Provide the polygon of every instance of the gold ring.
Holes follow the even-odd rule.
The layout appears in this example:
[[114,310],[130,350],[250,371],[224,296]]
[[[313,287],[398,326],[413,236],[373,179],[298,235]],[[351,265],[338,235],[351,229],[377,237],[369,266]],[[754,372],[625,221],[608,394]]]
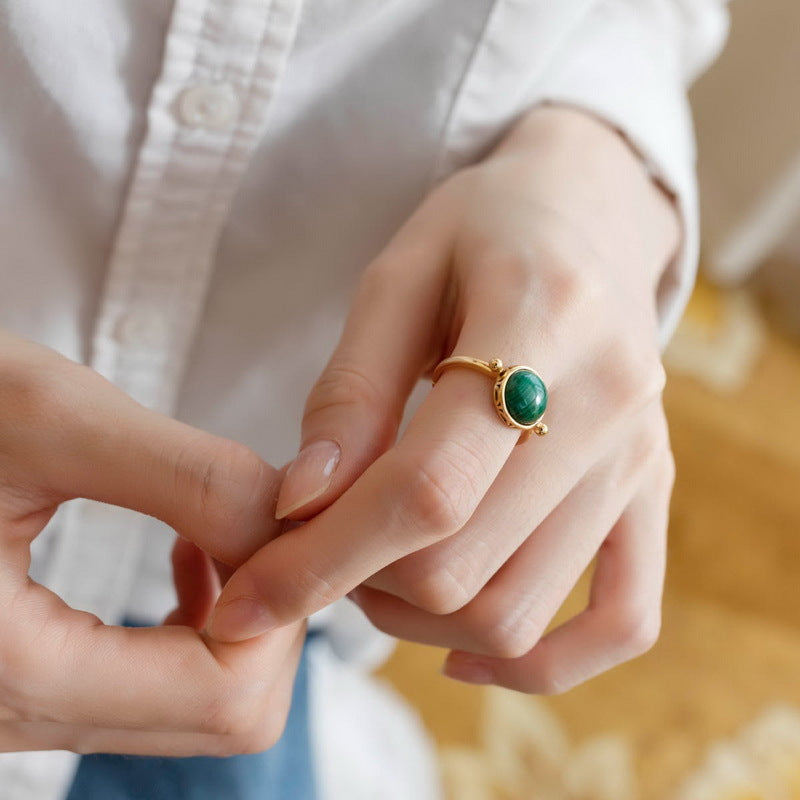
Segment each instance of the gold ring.
[[485,374],[493,379],[493,402],[498,415],[506,425],[529,433],[533,432],[543,437],[548,431],[548,426],[541,421],[546,408],[548,395],[546,386],[540,375],[530,367],[522,365],[505,367],[502,361],[496,358],[489,361],[463,356],[453,356],[440,361],[432,373],[432,383],[436,383],[444,371],[452,367],[465,367]]

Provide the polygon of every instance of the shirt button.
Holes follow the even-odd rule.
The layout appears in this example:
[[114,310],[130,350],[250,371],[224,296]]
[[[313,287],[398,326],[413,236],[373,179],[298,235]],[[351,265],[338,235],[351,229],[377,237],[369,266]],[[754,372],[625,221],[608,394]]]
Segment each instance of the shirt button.
[[220,131],[231,127],[239,113],[239,100],[232,87],[227,84],[198,83],[184,90],[181,94],[178,101],[178,110],[180,118],[185,125],[192,127]]
[[155,313],[137,312],[131,312],[120,318],[115,328],[114,335],[118,342],[127,347],[139,350],[163,350],[168,344],[169,333],[168,324],[164,317]]

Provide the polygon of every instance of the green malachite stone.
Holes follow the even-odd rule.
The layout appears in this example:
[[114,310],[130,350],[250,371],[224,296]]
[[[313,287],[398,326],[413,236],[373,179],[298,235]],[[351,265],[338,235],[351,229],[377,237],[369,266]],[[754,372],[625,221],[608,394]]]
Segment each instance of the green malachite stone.
[[513,419],[521,425],[529,425],[535,422],[544,413],[547,403],[547,390],[542,380],[534,373],[528,370],[519,370],[511,374],[505,384],[504,391],[504,397],[506,408]]

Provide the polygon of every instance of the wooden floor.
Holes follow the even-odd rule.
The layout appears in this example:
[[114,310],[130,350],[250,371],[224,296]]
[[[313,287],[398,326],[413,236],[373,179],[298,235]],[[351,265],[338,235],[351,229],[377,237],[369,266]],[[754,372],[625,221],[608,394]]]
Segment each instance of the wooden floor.
[[[496,745],[512,734],[487,709],[497,704],[497,691],[462,686],[437,675],[444,652],[404,643],[382,672],[416,707],[441,748],[445,768],[471,771],[480,777],[460,785],[458,773],[449,783],[454,800],[478,799],[642,800],[800,798],[800,733],[796,731],[798,748],[780,762],[787,793],[770,795],[741,778],[713,776],[722,769],[736,774],[738,766],[719,767],[720,752],[764,714],[791,720],[795,708],[800,732],[800,345],[770,329],[767,346],[745,388],[723,395],[683,375],[671,374],[665,396],[678,472],[671,513],[670,562],[662,639],[650,654],[562,697],[538,700],[510,694],[514,708],[530,709],[531,719],[543,708],[577,750],[587,742],[613,743],[584,754],[583,769],[597,772],[596,782],[557,786],[558,780],[542,774],[542,759],[529,753],[514,777],[494,763]],[[612,771],[626,771],[616,789],[601,785]],[[579,608],[583,586],[567,606]]]

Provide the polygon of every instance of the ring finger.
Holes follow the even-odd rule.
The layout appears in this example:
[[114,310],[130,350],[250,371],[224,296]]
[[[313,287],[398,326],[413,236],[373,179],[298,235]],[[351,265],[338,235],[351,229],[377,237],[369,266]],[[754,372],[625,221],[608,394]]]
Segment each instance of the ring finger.
[[[662,457],[664,441],[645,449],[643,443],[654,436],[642,425],[634,429],[625,444],[593,469],[533,532],[472,600],[457,611],[447,614],[431,613],[390,594],[365,587],[358,588],[355,596],[359,604],[378,628],[400,638],[488,655],[510,658],[522,655],[535,645],[642,482],[643,470]],[[480,552],[492,552],[492,547],[484,545]]]
[[586,610],[548,634],[525,655],[511,659],[488,658],[459,651],[449,653],[444,673],[457,679],[475,683],[491,683],[527,693],[548,694],[562,693],[619,664],[645,653],[655,642],[660,628],[661,606],[666,558],[666,537],[669,501],[674,473],[673,459],[667,454],[650,472],[646,482],[615,525],[598,555],[589,604]]

